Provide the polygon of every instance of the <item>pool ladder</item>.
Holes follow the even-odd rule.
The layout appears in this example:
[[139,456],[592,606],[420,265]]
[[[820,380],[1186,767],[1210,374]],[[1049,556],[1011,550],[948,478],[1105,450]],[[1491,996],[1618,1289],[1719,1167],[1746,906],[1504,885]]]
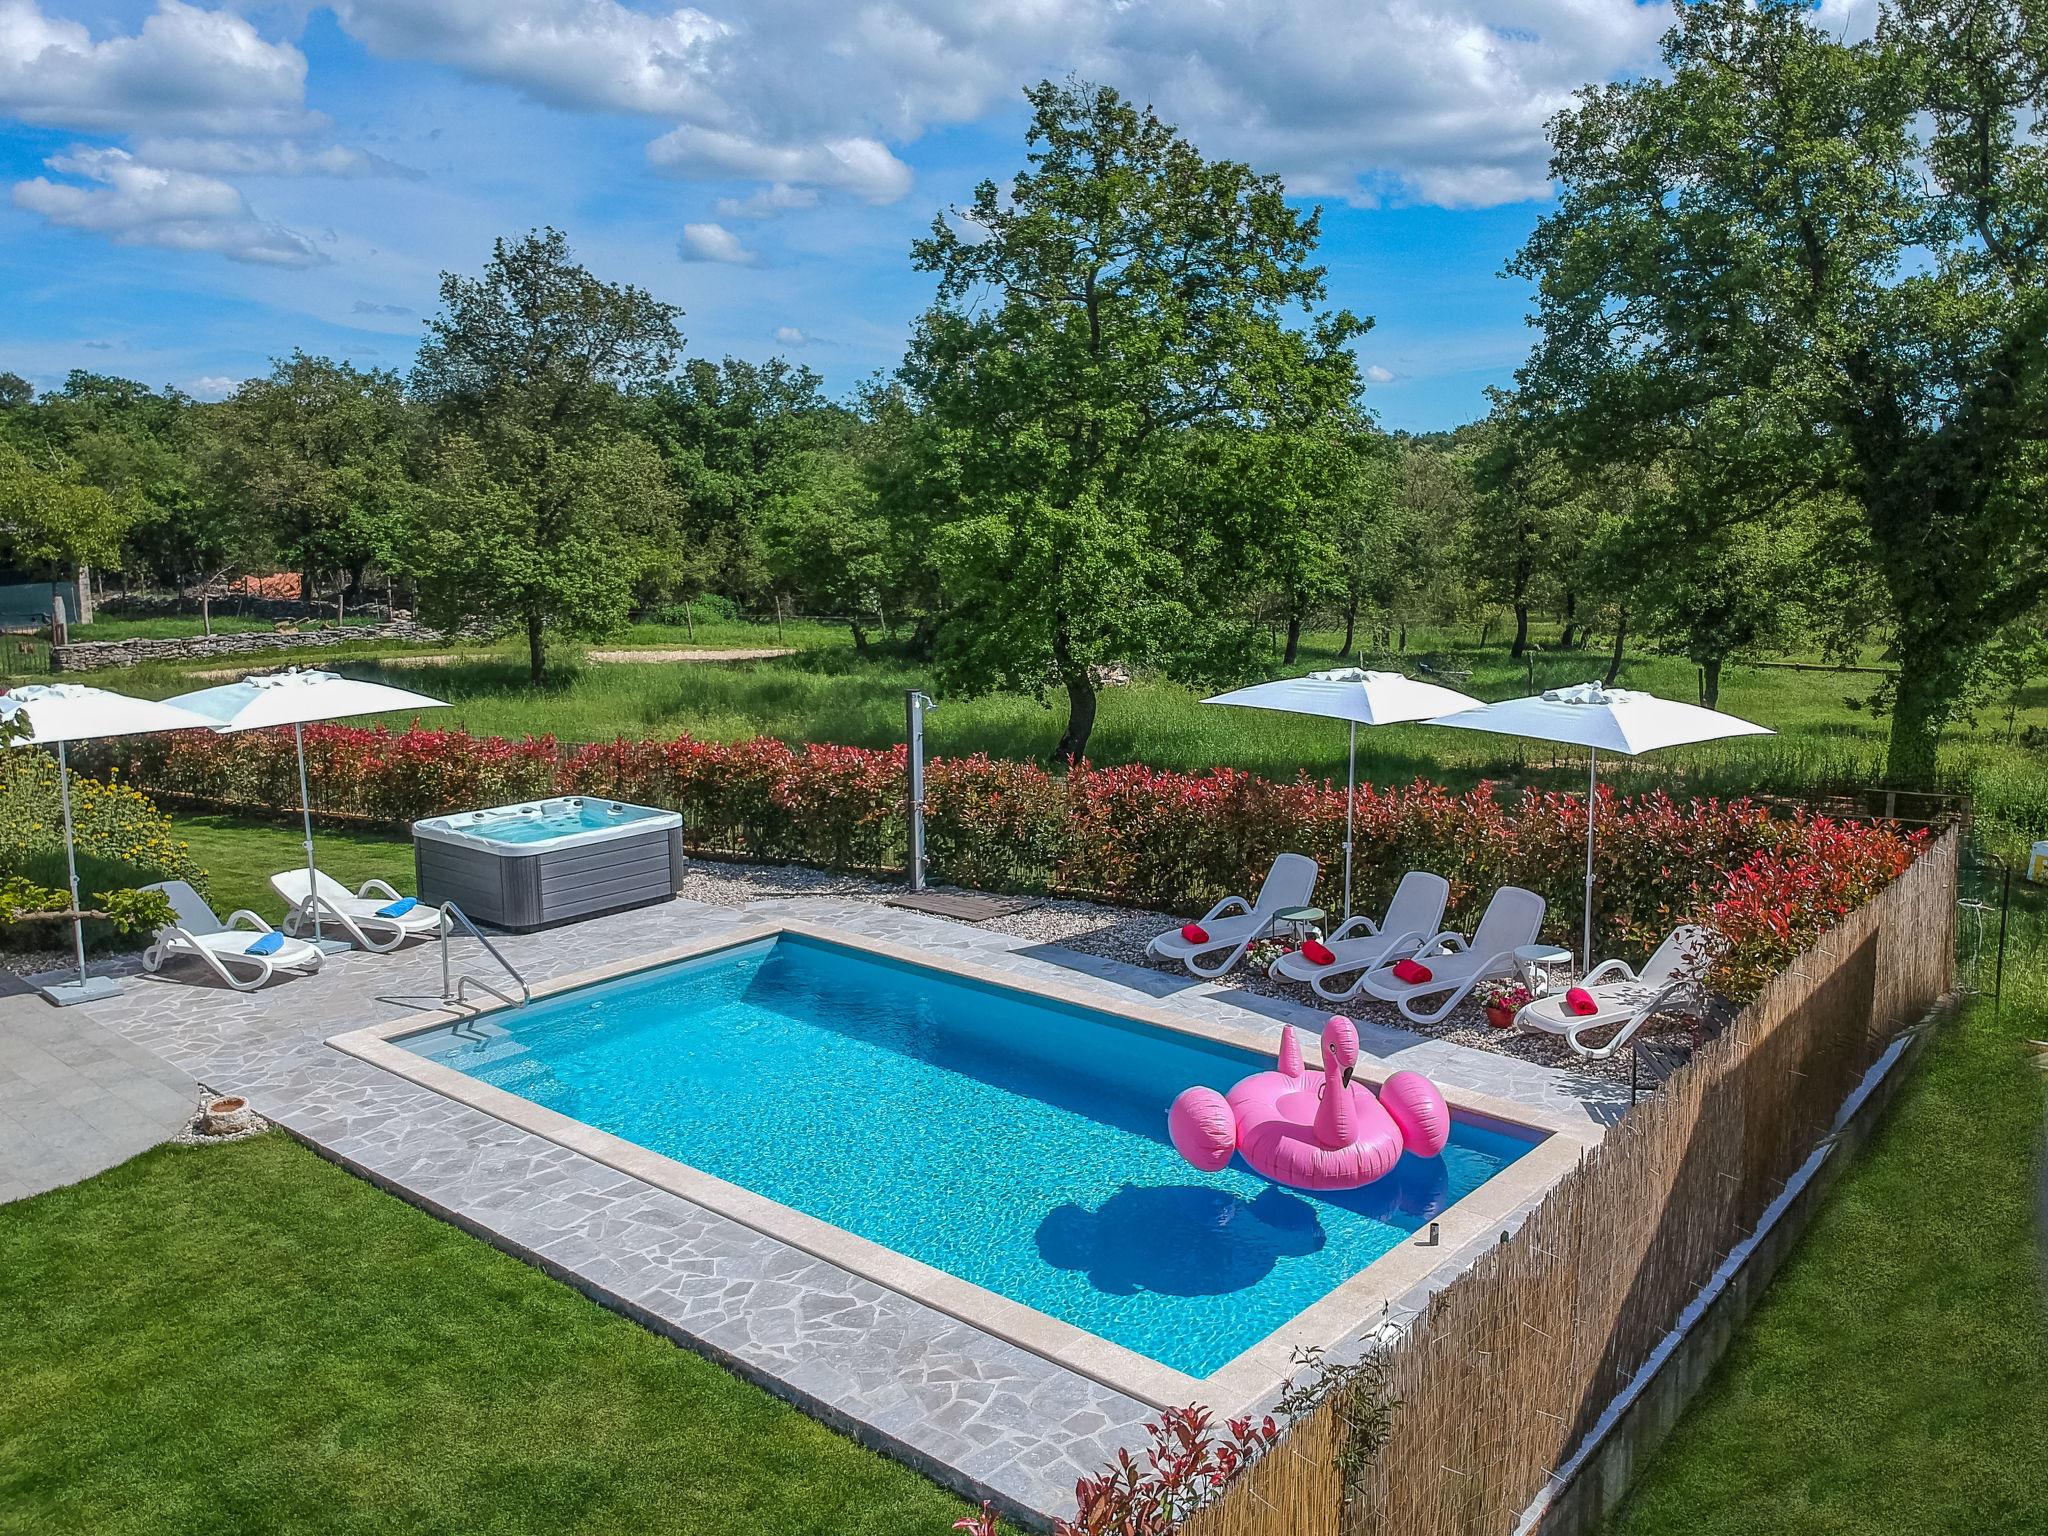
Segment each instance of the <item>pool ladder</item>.
[[[454,901],[450,900],[440,905],[443,916],[440,932],[442,977],[442,1000],[444,1004],[461,1005],[466,1002],[465,989],[471,984],[508,1005],[521,1006],[531,1001],[532,993],[525,979]],[[471,974],[452,977],[450,945],[457,923],[475,938],[518,986],[521,995],[516,999],[490,982]]]

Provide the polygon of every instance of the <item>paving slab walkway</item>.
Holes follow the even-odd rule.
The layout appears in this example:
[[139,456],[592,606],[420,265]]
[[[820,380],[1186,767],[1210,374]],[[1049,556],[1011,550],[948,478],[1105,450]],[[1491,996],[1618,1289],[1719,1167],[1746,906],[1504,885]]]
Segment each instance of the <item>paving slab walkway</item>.
[[0,991],[0,1204],[75,1182],[113,1166],[173,1136],[183,1128],[196,1107],[200,1088],[185,1072],[77,1008],[58,1009],[11,977]]
[[[989,1497],[1036,1526],[1071,1511],[1073,1483],[1140,1439],[1150,1408],[1118,1391],[668,1192],[334,1050],[327,1038],[439,1005],[439,945],[426,944],[393,955],[337,954],[317,973],[244,994],[189,979],[134,978],[121,998],[72,1009],[220,1091],[247,1095],[255,1109],[340,1163],[790,1399],[821,1419],[975,1497]],[[883,905],[830,897],[780,897],[733,908],[683,901],[497,941],[533,982],[655,953],[751,921],[781,917],[835,927],[1008,971],[1099,989],[1110,1005],[1137,992],[1155,1004],[1278,1035],[1283,1021],[1319,1028],[1325,1013]],[[1374,1056],[1485,1093],[1604,1123],[1618,1114],[1624,1089],[1376,1024],[1361,1025],[1363,1047]],[[458,941],[457,970],[484,969],[473,941]],[[1476,1249],[1447,1255],[1434,1284],[1472,1259]],[[1425,1302],[1424,1286],[1394,1304],[1396,1321]]]

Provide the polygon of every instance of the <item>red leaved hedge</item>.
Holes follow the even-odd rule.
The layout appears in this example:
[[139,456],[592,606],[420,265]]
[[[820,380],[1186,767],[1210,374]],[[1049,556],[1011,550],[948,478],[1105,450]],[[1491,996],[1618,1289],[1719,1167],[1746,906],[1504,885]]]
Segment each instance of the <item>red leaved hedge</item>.
[[[517,741],[414,728],[403,733],[324,724],[305,730],[317,805],[399,826],[423,816],[566,793],[600,795],[681,810],[693,849],[732,857],[800,861],[837,869],[899,868],[905,856],[904,751],[776,742],[618,741],[565,750],[548,736]],[[1192,775],[1137,766],[1079,767],[1067,775],[979,756],[930,762],[927,771],[927,848],[934,879],[987,889],[1081,894],[1177,912],[1203,907],[1228,891],[1250,892],[1279,851],[1305,851],[1323,864],[1322,905],[1340,903],[1345,793],[1325,781],[1279,783],[1227,768]],[[1674,802],[1661,792],[1623,800],[1601,789],[1596,945],[1602,953],[1641,954],[1679,920],[1702,920],[1728,941],[1719,972],[1724,990],[1741,997],[1908,865],[1923,839],[1889,827],[1773,814],[1747,800]],[[1496,886],[1522,884],[1549,897],[1552,932],[1571,943],[1579,933],[1584,797],[1529,789],[1505,795],[1491,783],[1460,793],[1421,780],[1406,786],[1360,788],[1356,806],[1355,905],[1375,912],[1407,868],[1434,869],[1452,882],[1448,924],[1467,926]],[[232,807],[287,811],[299,803],[291,734],[282,730],[222,737],[190,732],[124,739],[104,751],[139,786]]]

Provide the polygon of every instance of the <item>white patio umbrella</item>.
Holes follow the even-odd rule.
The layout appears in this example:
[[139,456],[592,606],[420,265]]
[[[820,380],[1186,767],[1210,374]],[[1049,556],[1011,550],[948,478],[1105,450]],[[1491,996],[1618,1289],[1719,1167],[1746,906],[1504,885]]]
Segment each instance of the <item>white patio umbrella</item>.
[[24,722],[29,735],[15,738],[12,745],[55,745],[60,774],[60,797],[64,826],[77,981],[38,987],[54,1003],[63,1006],[117,995],[119,989],[108,977],[89,978],[86,971],[78,879],[69,788],[67,746],[69,742],[209,726],[211,721],[182,708],[77,684],[19,686],[0,698],[0,720]]
[[1479,706],[1481,702],[1453,689],[1412,679],[1403,674],[1344,668],[1253,685],[1209,698],[1204,703],[1252,707],[1345,720],[1350,725],[1347,764],[1347,809],[1344,881],[1344,916],[1350,918],[1352,906],[1353,825],[1355,810],[1355,760],[1357,727],[1420,721]]
[[[224,734],[287,725],[293,728],[298,761],[309,890],[318,883],[303,733],[304,724],[362,715],[447,706],[445,701],[387,685],[346,678],[330,672],[292,669],[177,696],[168,702],[203,717],[203,723]],[[328,941],[321,937],[319,903],[313,902],[313,944],[328,952],[347,947],[343,941]]]
[[1596,799],[1599,750],[1630,756],[1665,747],[1730,737],[1775,734],[1770,729],[1727,714],[1633,690],[1612,689],[1590,682],[1492,704],[1430,721],[1435,725],[1492,732],[1589,747],[1589,776],[1582,969],[1591,965]]

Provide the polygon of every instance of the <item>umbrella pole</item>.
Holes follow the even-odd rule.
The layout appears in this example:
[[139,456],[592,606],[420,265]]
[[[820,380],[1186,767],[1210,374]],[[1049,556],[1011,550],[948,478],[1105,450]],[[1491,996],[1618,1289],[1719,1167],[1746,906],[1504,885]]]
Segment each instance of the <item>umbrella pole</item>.
[[1587,841],[1585,873],[1583,943],[1581,959],[1581,976],[1592,969],[1591,937],[1595,885],[1594,864],[1595,817],[1597,802],[1597,748],[1589,748],[1589,780],[1587,814]]
[[87,979],[86,960],[83,942],[80,894],[75,858],[74,828],[68,781],[68,761],[65,743],[59,740],[56,744],[60,773],[60,794],[65,834],[69,890],[74,934],[74,948],[80,988],[84,988]]
[[321,925],[310,804],[310,796],[303,740],[303,724],[295,721],[294,728],[298,771],[301,790],[305,850],[309,880],[309,893],[308,900],[313,920],[313,941],[316,948],[322,945]]
[[1353,845],[1354,834],[1356,721],[1349,722],[1349,747],[1347,761],[1347,798],[1346,835],[1344,846],[1344,919],[1348,922],[1352,914]]

